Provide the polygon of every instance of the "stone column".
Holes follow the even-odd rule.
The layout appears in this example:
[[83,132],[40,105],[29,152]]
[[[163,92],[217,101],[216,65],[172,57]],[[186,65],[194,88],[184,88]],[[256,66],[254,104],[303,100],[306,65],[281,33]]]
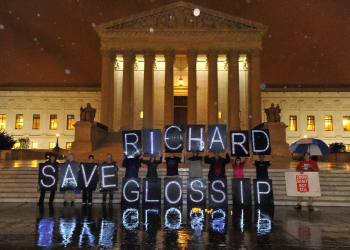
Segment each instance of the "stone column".
[[143,112],[144,116],[143,121],[143,128],[146,129],[152,129],[153,127],[154,118],[153,109],[154,104],[153,97],[153,79],[155,56],[154,52],[150,49],[146,49],[144,55],[144,87],[143,108]]
[[114,129],[113,119],[114,115],[114,74],[115,52],[113,49],[101,49],[102,61],[102,68],[101,91],[101,107],[100,122],[108,127],[110,131]]
[[208,124],[217,124],[218,122],[218,79],[217,64],[218,54],[216,50],[210,50],[207,55],[208,65]]
[[197,55],[197,51],[193,49],[189,49],[187,54],[188,70],[188,93],[187,122],[189,124],[197,124],[197,84],[196,69]]
[[259,49],[255,49],[250,51],[251,57],[251,68],[250,66],[251,74],[251,97],[252,103],[251,101],[252,113],[252,127],[254,127],[262,123],[261,112],[261,90],[260,86],[261,82],[260,71],[260,62],[261,50]]
[[135,54],[133,50],[125,50],[123,56],[124,61],[123,72],[123,78],[122,97],[122,101],[121,122],[121,130],[133,130],[134,104],[134,72]]
[[239,56],[239,50],[235,49],[231,49],[227,55],[228,69],[228,130],[240,130],[240,120],[239,115],[240,109],[240,105],[239,76],[239,62],[238,64]]
[[164,99],[164,125],[172,125],[174,122],[174,72],[173,68],[174,64],[175,54],[173,49],[167,49],[165,52],[165,78]]

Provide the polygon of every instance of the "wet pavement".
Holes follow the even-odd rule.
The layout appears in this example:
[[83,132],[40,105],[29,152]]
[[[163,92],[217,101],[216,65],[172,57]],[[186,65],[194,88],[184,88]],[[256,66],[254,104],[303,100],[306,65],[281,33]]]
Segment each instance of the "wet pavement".
[[349,235],[350,225],[350,210],[346,207],[316,207],[313,212],[308,212],[304,206],[302,210],[296,210],[289,206],[282,206],[257,209],[253,207],[243,208],[234,208],[230,205],[226,208],[189,209],[185,206],[179,208],[155,207],[146,208],[132,207],[123,207],[119,205],[107,206],[96,204],[91,206],[73,205],[64,206],[60,203],[50,207],[45,203],[44,207],[40,208],[33,203],[0,203],[0,249],[350,249]]

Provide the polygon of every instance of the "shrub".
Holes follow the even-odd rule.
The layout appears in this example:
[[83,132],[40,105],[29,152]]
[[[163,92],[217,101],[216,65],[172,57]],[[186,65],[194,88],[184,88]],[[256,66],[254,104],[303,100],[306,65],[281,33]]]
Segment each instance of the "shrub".
[[8,150],[12,149],[16,141],[13,137],[13,135],[8,134],[6,131],[2,130],[0,130],[0,150]]
[[30,146],[30,140],[27,136],[26,138],[19,138],[18,141],[20,144],[20,149],[28,149]]
[[329,146],[333,153],[334,152],[336,153],[341,152],[345,152],[346,150],[346,148],[344,144],[342,143],[336,143],[338,142],[330,144],[330,146]]

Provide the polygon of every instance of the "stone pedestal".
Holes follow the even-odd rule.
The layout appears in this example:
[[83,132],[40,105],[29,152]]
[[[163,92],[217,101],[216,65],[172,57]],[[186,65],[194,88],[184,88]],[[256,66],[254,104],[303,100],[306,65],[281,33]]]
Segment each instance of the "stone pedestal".
[[269,129],[270,140],[272,153],[273,155],[274,161],[292,161],[292,155],[290,150],[288,149],[289,145],[286,141],[286,130],[287,126],[282,122],[267,122],[263,128],[264,129]]
[[76,155],[79,155],[84,153],[87,154],[93,151],[101,140],[107,136],[108,132],[108,131],[99,127],[98,127],[96,123],[92,123],[89,121],[80,121],[75,123],[74,128],[75,126],[75,139],[73,143],[72,144],[71,152]]

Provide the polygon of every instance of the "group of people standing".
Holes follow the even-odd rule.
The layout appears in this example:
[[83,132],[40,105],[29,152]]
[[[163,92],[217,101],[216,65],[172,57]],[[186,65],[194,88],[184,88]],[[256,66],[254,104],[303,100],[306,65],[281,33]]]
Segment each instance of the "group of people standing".
[[[215,152],[213,157],[209,157],[209,151],[203,152],[201,157],[198,151],[194,151],[189,158],[187,151],[183,151],[181,157],[175,156],[175,153],[171,152],[169,157],[165,157],[165,150],[158,161],[155,156],[151,156],[148,161],[144,159],[144,153],[135,158],[128,158],[124,155],[122,167],[126,168],[125,175],[126,178],[138,178],[138,173],[142,163],[148,167],[146,178],[158,178],[157,166],[162,163],[166,163],[167,177],[179,177],[178,169],[179,163],[184,163],[189,166],[189,177],[203,177],[203,173],[202,169],[205,164],[210,164],[208,175],[208,179],[222,178],[226,178],[225,169],[226,165],[231,163],[233,170],[233,178],[243,178],[244,174],[243,169],[248,160],[248,156],[242,161],[240,156],[231,159],[227,150],[225,158],[221,157],[218,152]],[[268,172],[268,168],[274,161],[271,153],[271,161],[265,161],[265,155],[259,155],[259,161],[253,161],[253,154],[251,153],[250,161],[256,166],[256,179],[269,179]],[[310,155],[306,152],[303,160],[297,165],[297,170],[301,172],[318,171],[318,167],[316,162],[310,159]],[[75,193],[80,193],[80,190],[73,190],[71,191],[61,191],[64,196],[64,205],[68,205],[68,199],[69,193],[72,206],[75,201]],[[84,190],[82,196],[82,204],[92,205],[92,196],[93,190]],[[55,168],[57,174],[59,170],[58,163],[56,159],[56,155],[52,154],[46,164],[49,164]],[[107,198],[107,194],[109,194],[109,206],[113,201],[113,191],[103,191],[102,205],[105,205]],[[104,164],[113,164],[116,172],[119,170],[119,167],[113,159],[112,154],[107,154]],[[37,205],[42,207],[45,196],[45,190],[42,189],[39,201]],[[55,196],[55,191],[51,189],[49,203],[51,206]],[[74,162],[74,154],[69,154],[65,163]],[[295,208],[300,210],[302,197],[298,197],[298,202]],[[313,198],[309,196],[309,211],[313,210],[312,204]],[[94,160],[94,155],[89,155],[88,162],[93,164]]]

